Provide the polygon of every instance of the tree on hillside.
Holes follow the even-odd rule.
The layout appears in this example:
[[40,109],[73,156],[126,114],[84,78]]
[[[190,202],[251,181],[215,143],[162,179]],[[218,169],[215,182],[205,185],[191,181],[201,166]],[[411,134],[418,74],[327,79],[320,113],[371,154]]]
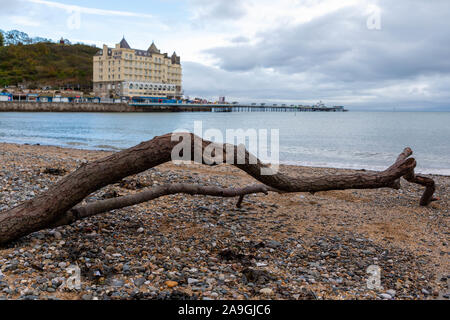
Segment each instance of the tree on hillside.
[[3,46],[4,46],[4,39],[3,34],[0,30],[0,47]]
[[20,43],[23,44],[27,44],[31,43],[31,39],[29,38],[28,34],[25,33],[17,30],[12,30],[7,32],[6,31],[5,38],[6,44],[11,45],[16,45]]
[[39,43],[43,43],[43,42],[47,43],[51,43],[53,41],[50,39],[39,37],[35,37],[31,39],[31,42],[34,44]]
[[9,45],[0,51],[0,86],[11,85],[24,82],[29,83],[35,83],[40,86],[60,86],[69,83],[75,83],[80,85],[80,87],[91,87],[92,75],[92,58],[98,49],[90,46],[78,45],[71,45],[61,46],[54,43],[41,43],[26,45]]
[[46,38],[38,37],[31,38],[27,33],[16,30],[13,30],[6,32],[4,36],[4,40],[5,44],[10,45],[14,45],[23,44],[27,45],[32,44],[44,42],[52,42],[52,40]]

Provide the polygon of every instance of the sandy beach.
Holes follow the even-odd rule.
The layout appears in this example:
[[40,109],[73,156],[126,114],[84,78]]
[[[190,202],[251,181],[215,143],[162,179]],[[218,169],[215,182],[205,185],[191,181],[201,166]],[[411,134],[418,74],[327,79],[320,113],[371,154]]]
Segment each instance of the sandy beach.
[[[180,195],[166,196],[150,202],[92,217],[70,225],[36,232],[0,249],[0,299],[308,299],[449,299],[447,283],[450,278],[449,238],[450,176],[432,176],[437,184],[436,196],[441,199],[427,207],[419,207],[419,201],[423,188],[402,180],[402,190],[380,189],[319,192],[313,195],[308,193],[256,195],[246,197],[241,209],[236,208],[236,199]],[[0,144],[0,211],[13,207],[23,201],[34,197],[83,163],[104,157],[111,152],[92,151],[33,145]],[[224,164],[213,168],[198,165],[182,165],[165,164],[105,188],[90,196],[86,201],[133,193],[151,185],[175,182],[198,183],[228,187],[250,185],[257,181],[235,168]],[[281,166],[282,171],[293,176],[335,173],[350,170],[291,166]],[[77,265],[81,270],[81,289],[73,290],[64,287],[69,265]],[[380,267],[382,289],[372,290],[367,288],[367,268],[372,265]]]

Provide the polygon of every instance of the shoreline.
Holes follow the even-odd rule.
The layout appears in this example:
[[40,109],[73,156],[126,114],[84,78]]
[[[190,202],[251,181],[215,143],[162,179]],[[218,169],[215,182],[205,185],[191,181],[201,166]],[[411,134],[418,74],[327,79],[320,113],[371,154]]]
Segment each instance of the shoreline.
[[[280,162],[280,166],[291,167],[296,167],[318,169],[333,169],[347,171],[381,171],[387,168],[389,166],[383,167],[379,166],[375,167],[370,167],[368,166],[360,168],[360,167],[357,168],[343,165],[341,166],[333,166],[313,164],[297,164],[292,161],[287,161],[285,162]],[[67,146],[59,145],[43,144],[19,143],[1,142],[0,140],[0,145],[4,144],[8,145],[25,146],[33,146],[52,147],[71,150],[76,150],[90,152],[104,152],[108,153],[119,152],[127,149],[125,148],[116,148],[112,146],[104,146],[112,149],[94,148],[95,149],[87,148],[83,148],[78,145]],[[450,169],[423,169],[415,169],[416,174],[420,174],[432,176],[443,177],[450,177]],[[431,170],[442,171],[449,171],[449,173],[442,173],[430,172]],[[394,161],[395,159],[391,160]]]
[[[309,193],[254,195],[246,197],[241,209],[236,209],[236,200],[178,194],[81,220],[71,225],[36,232],[0,249],[1,285],[0,299],[166,299],[385,299],[445,299],[445,280],[450,269],[448,242],[450,195],[450,177],[435,176],[439,200],[426,207],[419,207],[419,200],[424,188],[403,181],[401,190],[379,189],[318,192],[313,195]],[[0,212],[34,197],[85,162],[101,158],[113,152],[89,151],[71,148],[0,143]],[[134,193],[147,186],[169,183],[198,183],[228,187],[254,184],[255,180],[243,172],[229,165],[210,167],[194,164],[178,165],[167,163],[104,188],[88,197],[89,201]],[[310,176],[353,171],[342,169],[281,166],[279,170],[292,176]],[[73,263],[81,267],[82,289],[78,291],[62,290],[61,285],[68,276],[66,268]],[[381,267],[383,289],[373,290],[366,287],[367,269],[371,264]],[[63,170],[61,175],[46,173],[47,167]],[[167,281],[175,281],[174,287],[167,286]]]

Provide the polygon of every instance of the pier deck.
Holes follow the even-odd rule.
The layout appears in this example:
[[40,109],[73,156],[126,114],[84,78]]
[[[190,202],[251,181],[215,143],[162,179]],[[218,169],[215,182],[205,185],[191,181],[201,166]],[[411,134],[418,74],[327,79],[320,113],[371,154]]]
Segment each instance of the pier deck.
[[295,106],[266,106],[242,104],[194,104],[160,103],[129,103],[130,106],[143,108],[166,109],[170,109],[175,112],[178,108],[180,111],[186,111],[186,109],[191,109],[196,111],[215,112],[346,112],[347,110],[340,106],[332,107]]

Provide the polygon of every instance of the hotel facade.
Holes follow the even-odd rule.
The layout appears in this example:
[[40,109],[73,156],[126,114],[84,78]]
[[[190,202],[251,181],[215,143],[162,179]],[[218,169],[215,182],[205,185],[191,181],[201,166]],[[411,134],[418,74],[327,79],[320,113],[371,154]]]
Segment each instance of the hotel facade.
[[113,48],[109,48],[105,45],[93,58],[93,89],[96,96],[107,98],[112,97],[130,97],[137,96],[156,97],[179,98],[183,95],[182,88],[182,69],[179,56],[174,52],[171,57],[166,53],[161,53],[153,42],[147,51],[144,50],[132,49],[123,37],[122,41]]

